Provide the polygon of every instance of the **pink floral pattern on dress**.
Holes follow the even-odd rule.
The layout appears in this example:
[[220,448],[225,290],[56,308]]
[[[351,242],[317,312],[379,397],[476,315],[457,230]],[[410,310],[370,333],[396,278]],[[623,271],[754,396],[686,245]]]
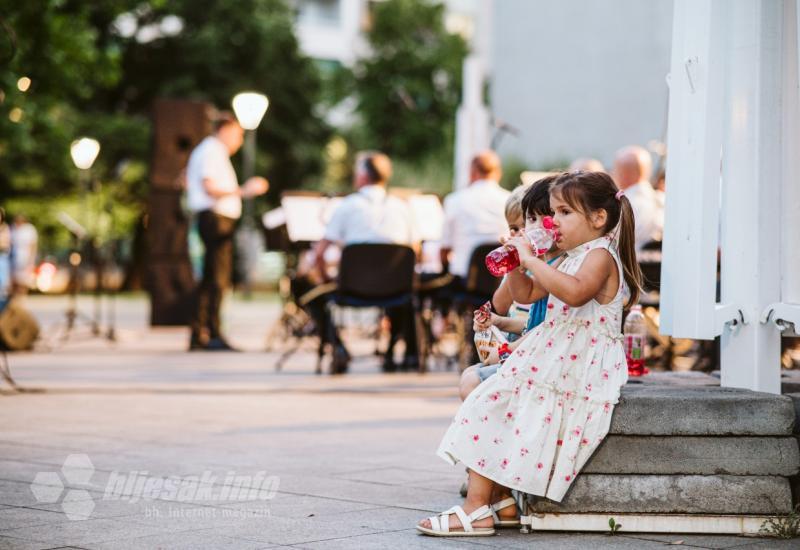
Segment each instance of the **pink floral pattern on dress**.
[[[548,300],[545,322],[528,336],[492,377],[480,384],[468,397],[442,440],[437,454],[452,463],[461,462],[492,480],[520,491],[560,501],[584,465],[608,432],[614,405],[618,402],[620,388],[628,379],[620,333],[624,289],[606,305],[591,300],[582,306],[572,307],[552,295]],[[576,274],[590,251],[600,248],[607,250],[617,263],[620,281],[624,281],[613,241],[601,238],[571,250],[557,269],[571,275]]]

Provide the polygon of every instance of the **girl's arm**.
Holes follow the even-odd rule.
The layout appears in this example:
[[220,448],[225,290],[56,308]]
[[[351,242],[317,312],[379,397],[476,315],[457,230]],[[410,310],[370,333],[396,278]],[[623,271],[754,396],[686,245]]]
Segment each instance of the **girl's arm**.
[[513,299],[509,289],[508,277],[502,281],[500,285],[493,295],[491,301],[494,311],[501,315],[506,315],[508,312],[513,302]]
[[521,334],[525,328],[527,323],[527,319],[514,318],[510,317],[498,316],[493,314],[491,320],[492,324],[502,331],[517,334]]
[[517,243],[513,243],[517,248],[521,261],[521,265],[532,272],[539,286],[558,298],[571,307],[580,307],[594,298],[602,298],[601,293],[605,288],[607,293],[611,291],[607,288],[610,278],[616,268],[615,263],[609,252],[602,249],[591,250],[576,274],[570,275],[557,270],[532,254],[527,246],[517,246]]
[[[498,352],[496,348],[495,348],[490,351],[488,356],[484,362],[484,365],[493,365],[499,363],[500,361]],[[533,331],[532,331],[525,334],[515,341],[508,344],[509,350],[513,353],[519,346]]]
[[532,303],[541,298],[535,298],[539,293],[537,290],[535,281],[529,277],[524,272],[524,268],[515,269],[508,273],[506,279],[511,296],[513,300],[519,303]]

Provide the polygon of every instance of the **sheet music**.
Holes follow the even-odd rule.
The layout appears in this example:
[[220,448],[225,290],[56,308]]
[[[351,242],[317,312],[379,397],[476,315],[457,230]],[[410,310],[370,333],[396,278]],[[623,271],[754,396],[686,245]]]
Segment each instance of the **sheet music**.
[[286,223],[286,214],[282,207],[278,207],[263,214],[262,219],[262,223],[266,229],[270,230],[275,229]]
[[432,194],[423,194],[419,195],[411,195],[407,200],[416,224],[417,233],[422,241],[439,241],[442,236],[442,232],[444,221],[444,212],[441,204],[437,196]]
[[341,201],[341,197],[328,198],[323,196],[289,195],[281,198],[281,205],[285,214],[287,229],[290,240],[294,242],[303,241],[320,241],[324,236],[326,226],[334,211]]
[[[324,237],[325,229],[334,212],[341,203],[344,197],[331,197],[308,195],[289,195],[282,198],[280,213],[275,210],[266,213],[262,220],[265,226],[269,227],[279,222],[282,215],[285,220],[290,240],[294,242],[303,241],[318,241]],[[410,208],[420,239],[426,241],[437,241],[441,239],[444,216],[443,208],[437,196],[432,194],[419,194],[405,197]]]

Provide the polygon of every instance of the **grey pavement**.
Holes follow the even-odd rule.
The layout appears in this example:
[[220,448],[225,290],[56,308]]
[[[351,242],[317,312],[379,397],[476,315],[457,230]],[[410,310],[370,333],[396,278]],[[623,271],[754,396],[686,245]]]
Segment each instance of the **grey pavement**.
[[[719,536],[539,532],[525,536],[512,529],[486,539],[436,539],[416,535],[415,521],[461,502],[457,492],[465,472],[434,457],[435,449],[458,404],[455,373],[441,369],[422,376],[414,373],[380,374],[373,341],[353,332],[355,358],[351,373],[343,377],[315,376],[313,342],[307,342],[278,373],[273,367],[281,350],[264,351],[266,332],[279,313],[275,298],[228,299],[225,314],[227,331],[243,353],[186,353],[186,329],[147,327],[148,303],[139,295],[118,300],[118,343],[91,337],[83,326],[65,343],[53,341],[67,301],[61,298],[29,297],[26,302],[42,324],[45,343],[32,352],[9,355],[13,376],[25,392],[0,394],[0,549],[88,548],[325,548],[589,548],[647,549],[676,545],[697,548],[798,548],[798,541]],[[91,299],[81,298],[80,307],[91,310]],[[690,376],[690,383],[710,383]],[[367,316],[361,320],[366,327],[373,321]]]

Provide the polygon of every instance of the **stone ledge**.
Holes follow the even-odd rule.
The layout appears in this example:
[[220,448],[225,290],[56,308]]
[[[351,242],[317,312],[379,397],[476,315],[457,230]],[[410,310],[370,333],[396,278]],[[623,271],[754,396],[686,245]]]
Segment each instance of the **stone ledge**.
[[708,387],[685,387],[645,386],[624,386],[619,403],[615,409],[610,430],[613,435],[657,435],[680,436],[737,435],[753,436],[792,435],[795,423],[795,405],[790,397],[732,388]]
[[605,440],[583,469],[582,474],[691,474],[714,475],[768,475],[791,476],[800,472],[800,451],[796,437],[757,437],[617,436],[611,435]]
[[614,475],[581,474],[576,479],[573,486],[560,504],[536,497],[529,497],[533,512],[577,513],[652,513],[764,515],[789,513],[792,509],[792,498],[788,479],[775,476]]
[[788,393],[784,396],[791,399],[793,403],[796,418],[798,419],[794,427],[794,434],[800,434],[800,393]]

